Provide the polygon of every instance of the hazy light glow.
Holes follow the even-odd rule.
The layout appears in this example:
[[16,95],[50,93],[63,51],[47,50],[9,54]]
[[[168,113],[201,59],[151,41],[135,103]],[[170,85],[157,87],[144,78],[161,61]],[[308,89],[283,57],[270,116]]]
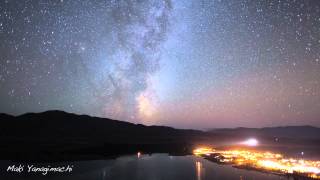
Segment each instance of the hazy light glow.
[[137,97],[138,109],[138,114],[140,119],[141,117],[143,125],[144,124],[151,125],[153,125],[155,122],[152,121],[152,118],[155,113],[156,115],[156,109],[155,104],[153,100],[149,94],[144,93]]
[[257,139],[253,138],[249,138],[251,139],[248,139],[245,141],[240,144],[242,144],[248,146],[253,146],[251,147],[255,146],[258,146],[259,143]]

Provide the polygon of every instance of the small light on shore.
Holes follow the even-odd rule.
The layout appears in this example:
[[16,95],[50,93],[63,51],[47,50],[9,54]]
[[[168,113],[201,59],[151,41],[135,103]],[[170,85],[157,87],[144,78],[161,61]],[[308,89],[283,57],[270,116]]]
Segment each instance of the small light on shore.
[[141,152],[137,152],[137,157],[140,158],[141,154]]

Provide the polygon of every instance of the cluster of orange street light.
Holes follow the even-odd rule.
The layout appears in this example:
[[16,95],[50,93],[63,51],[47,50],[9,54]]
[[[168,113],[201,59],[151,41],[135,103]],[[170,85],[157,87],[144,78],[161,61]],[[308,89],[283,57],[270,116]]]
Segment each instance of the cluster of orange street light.
[[289,175],[292,174],[296,174],[315,179],[320,179],[320,161],[316,161],[306,160],[300,159],[286,158],[281,154],[274,153],[268,152],[261,152],[250,150],[218,150],[211,148],[199,148],[194,150],[194,154],[200,156],[210,157],[221,163],[234,165],[236,167],[244,167],[270,172]]

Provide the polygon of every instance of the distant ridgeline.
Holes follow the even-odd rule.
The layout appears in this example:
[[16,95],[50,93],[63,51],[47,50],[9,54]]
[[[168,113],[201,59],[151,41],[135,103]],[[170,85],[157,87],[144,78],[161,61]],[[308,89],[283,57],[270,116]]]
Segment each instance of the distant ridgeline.
[[163,126],[148,126],[103,118],[93,117],[68,113],[61,111],[48,111],[41,113],[29,113],[19,116],[12,116],[4,114],[0,114],[0,143],[2,147],[0,149],[0,158],[10,159],[15,158],[20,159],[28,158],[32,159],[37,158],[42,155],[46,158],[68,158],[75,154],[77,159],[80,156],[88,156],[91,158],[94,156],[106,156],[130,153],[135,153],[138,151],[147,152],[165,152],[181,154],[188,154],[192,152],[192,145],[197,139],[202,138],[205,134],[204,132],[195,130],[181,130]]
[[210,132],[218,134],[228,135],[247,136],[255,136],[274,137],[285,138],[306,139],[320,139],[320,128],[311,126],[284,126],[282,127],[276,127],[254,128],[248,128],[242,127],[230,129],[226,128],[227,129],[213,129],[208,132]]
[[[259,137],[268,143],[273,142],[274,138],[281,138],[281,144],[289,143],[303,144],[320,144],[320,129],[315,127],[307,126],[280,127],[255,129],[251,128],[221,129],[210,130],[206,132],[197,130],[185,130],[162,126],[148,126],[104,118],[92,117],[85,115],[79,115],[68,113],[61,111],[48,111],[41,113],[29,113],[18,116],[13,116],[5,114],[0,114],[0,159],[52,159],[56,160],[73,158],[76,159],[98,158],[124,154],[130,154],[139,152],[146,153],[167,153],[183,155],[190,154],[195,147],[202,144],[217,146],[222,143],[235,142],[240,139],[251,136]],[[283,138],[287,139],[285,142]]]

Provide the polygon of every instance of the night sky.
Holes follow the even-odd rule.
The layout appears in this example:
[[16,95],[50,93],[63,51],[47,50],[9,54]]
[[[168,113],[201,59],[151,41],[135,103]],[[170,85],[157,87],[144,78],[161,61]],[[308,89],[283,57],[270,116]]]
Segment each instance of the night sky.
[[17,115],[29,112],[39,112],[55,109],[80,114],[112,118],[136,123],[166,125],[183,128],[235,127],[240,126],[253,127],[293,125],[309,125],[320,126],[320,0],[280,0],[276,1],[240,0],[175,0],[50,0],[0,0],[0,112]]

